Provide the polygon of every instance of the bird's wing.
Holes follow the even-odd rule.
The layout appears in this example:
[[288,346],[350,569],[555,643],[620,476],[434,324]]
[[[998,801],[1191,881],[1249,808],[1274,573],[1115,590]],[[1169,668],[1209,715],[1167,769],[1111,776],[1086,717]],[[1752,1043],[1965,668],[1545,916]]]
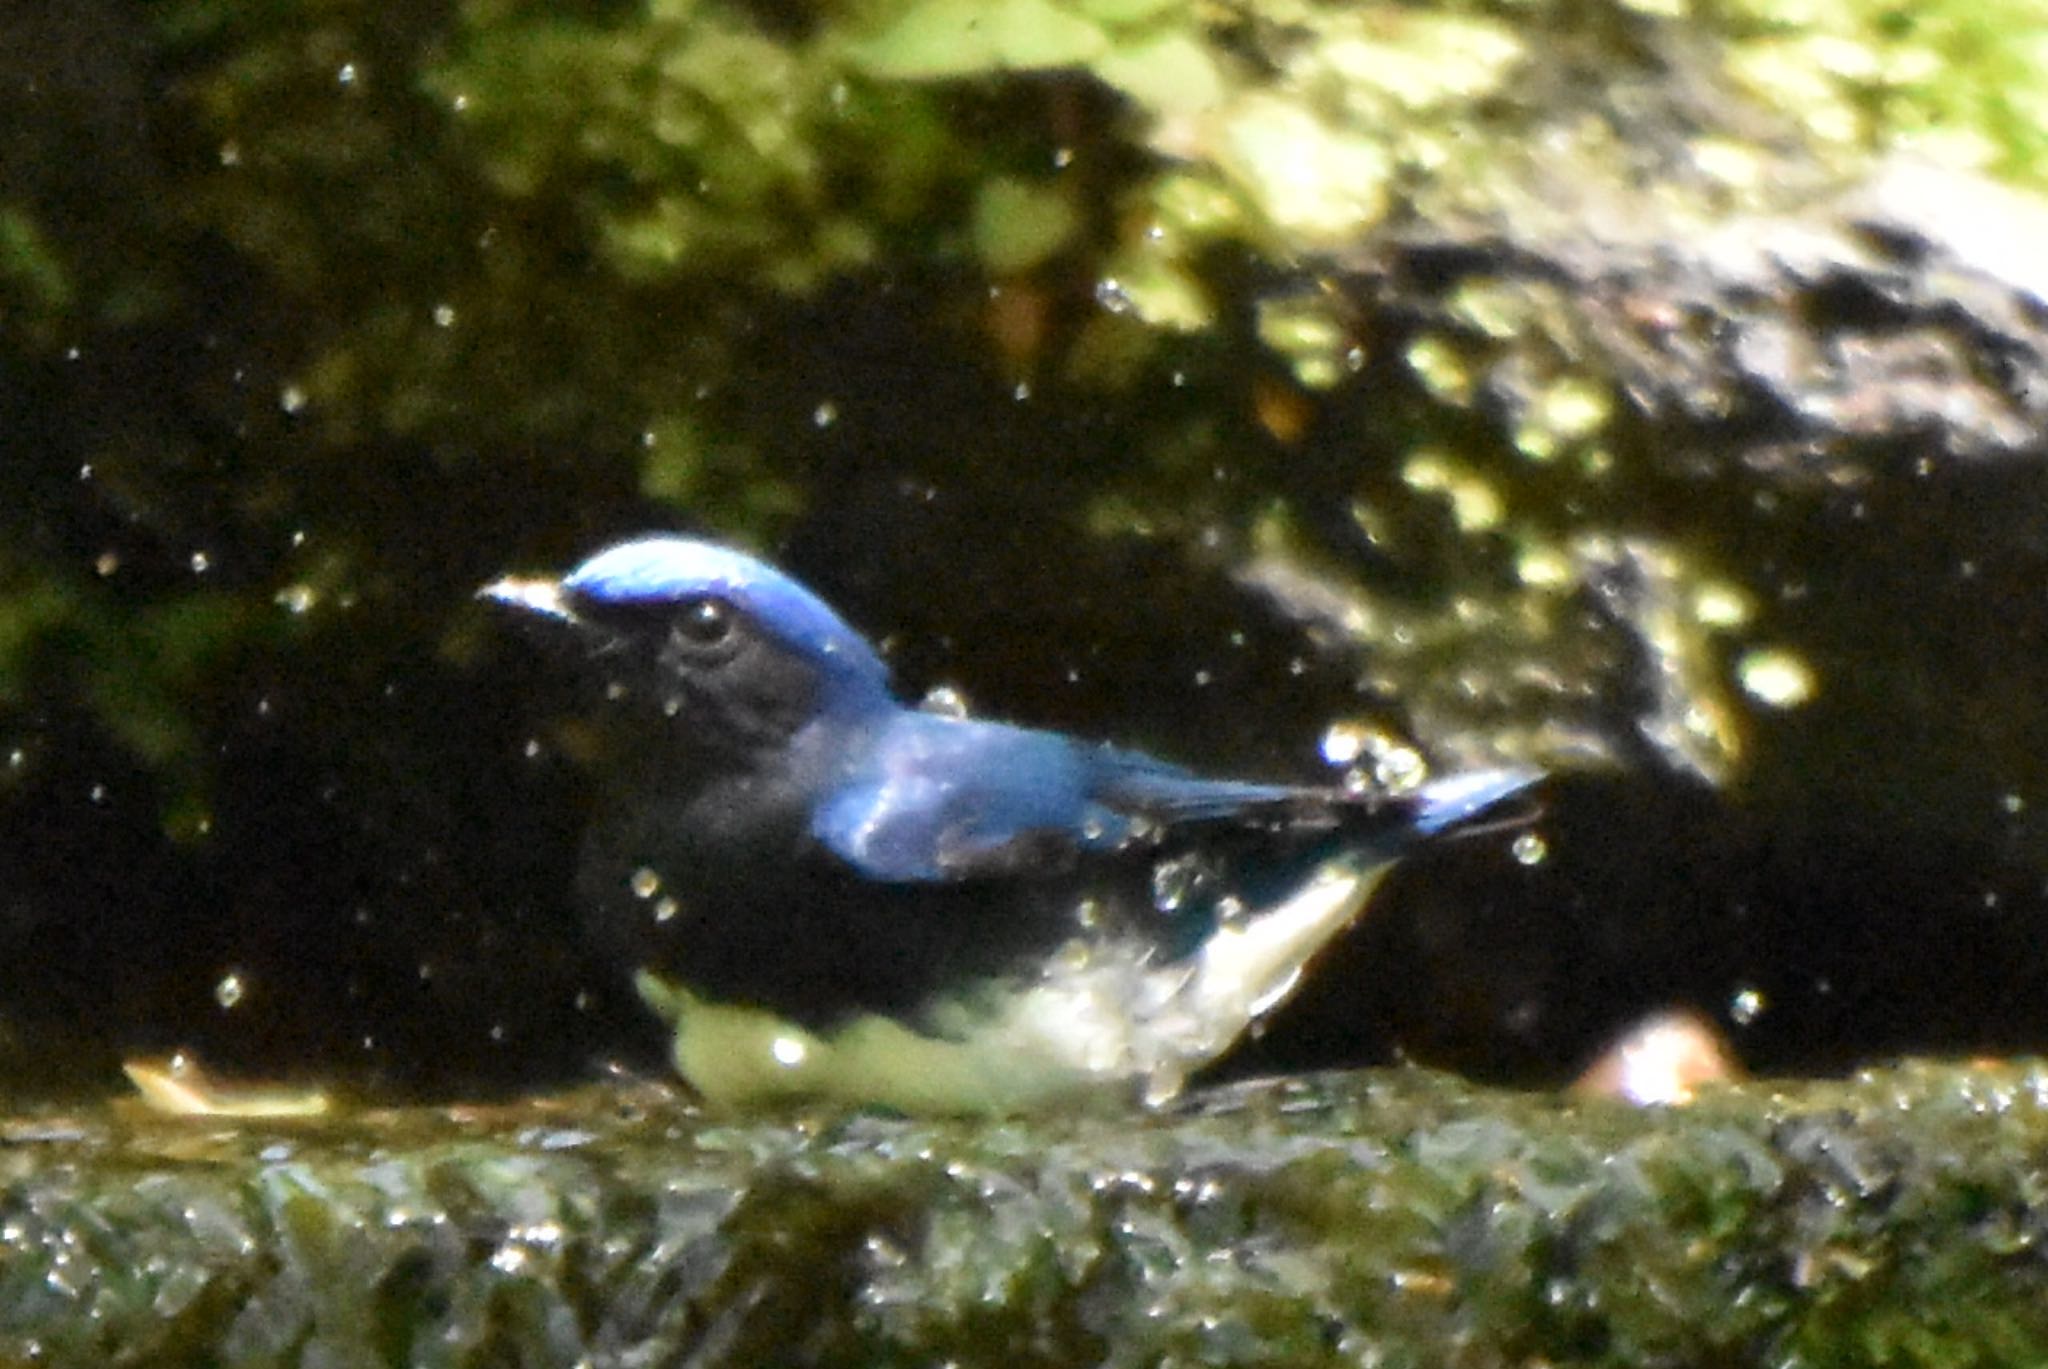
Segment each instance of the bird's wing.
[[868,879],[896,883],[955,881],[1058,870],[1085,851],[1115,848],[1130,837],[1130,819],[1091,796],[1087,751],[1055,733],[906,712],[879,735],[861,762],[812,813],[811,834],[831,852]]
[[1139,821],[1166,826],[1283,812],[1311,800],[1329,797],[1328,792],[1277,784],[1208,779],[1143,753],[1117,748],[1099,747],[1085,753],[1089,793],[1105,807]]
[[1531,771],[1504,769],[1457,775],[1396,798],[1353,796],[1337,790],[1206,779],[1139,752],[1083,745],[1056,733],[906,712],[879,737],[864,760],[812,814],[811,833],[830,851],[869,879],[894,883],[954,881],[1056,871],[1085,853],[1117,850],[1142,836],[1188,825],[1246,820],[1294,829],[1341,828],[1361,836],[1377,831],[1397,846],[1465,821],[1527,787],[1538,777]]

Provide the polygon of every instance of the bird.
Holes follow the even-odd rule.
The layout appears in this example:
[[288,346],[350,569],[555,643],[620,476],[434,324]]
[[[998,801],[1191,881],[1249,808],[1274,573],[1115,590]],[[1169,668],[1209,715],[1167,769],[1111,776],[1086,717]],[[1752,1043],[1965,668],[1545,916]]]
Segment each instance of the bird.
[[723,1113],[822,1101],[915,1115],[1006,1115],[1109,1098],[1161,1106],[1290,994],[1316,952],[1356,920],[1377,881],[1398,857],[1439,834],[1494,826],[1542,776],[1521,765],[1467,771],[1395,795],[1204,776],[1140,751],[901,701],[877,650],[815,593],[763,560],[717,541],[661,533],[606,547],[562,576],[506,576],[477,594],[512,615],[589,685],[595,798],[573,888],[597,951],[623,971],[666,1028],[674,1067],[707,1107]]

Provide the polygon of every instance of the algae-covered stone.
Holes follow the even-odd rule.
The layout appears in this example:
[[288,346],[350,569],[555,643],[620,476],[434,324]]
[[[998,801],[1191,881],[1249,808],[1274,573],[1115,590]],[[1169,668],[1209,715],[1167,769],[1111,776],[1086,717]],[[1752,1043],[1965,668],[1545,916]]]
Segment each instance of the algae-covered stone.
[[1690,1109],[1650,1110],[1487,1092],[1421,1072],[1308,1078],[1197,1097],[1176,1114],[971,1127],[822,1114],[715,1127],[657,1091],[585,1094],[502,1109],[373,1113],[327,1122],[245,1129],[97,1114],[8,1123],[0,1189],[9,1253],[0,1274],[0,1346],[8,1355],[68,1364],[907,1363],[1530,1364],[1922,1362],[2028,1364],[2048,1352],[2048,1273],[2030,1152],[2040,1147],[2048,1087],[2038,1069],[1914,1066],[1836,1083],[1720,1089]]

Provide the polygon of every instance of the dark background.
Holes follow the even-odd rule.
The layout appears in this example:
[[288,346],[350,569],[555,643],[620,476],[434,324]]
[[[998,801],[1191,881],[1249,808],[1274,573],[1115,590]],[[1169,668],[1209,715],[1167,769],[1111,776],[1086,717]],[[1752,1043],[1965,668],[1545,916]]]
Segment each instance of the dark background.
[[[1129,196],[1163,165],[1116,94],[1074,72],[865,88],[875,127],[926,120],[975,159],[930,174],[929,206],[965,203],[978,179],[1062,164],[1079,236],[1019,276],[977,262],[955,209],[882,220],[863,266],[789,247],[816,275],[791,288],[777,246],[698,250],[699,272],[652,280],[621,269],[584,212],[625,174],[599,164],[516,193],[492,173],[494,147],[438,95],[467,44],[527,41],[510,4],[503,32],[465,30],[443,6],[13,5],[0,10],[0,998],[4,1072],[22,1088],[101,1088],[123,1055],[189,1047],[218,1069],[440,1095],[536,1086],[655,1057],[638,1005],[588,963],[565,894],[585,802],[567,686],[470,599],[498,573],[563,567],[611,539],[656,528],[715,532],[770,554],[882,643],[907,695],[951,685],[982,712],[1143,746],[1212,773],[1335,780],[1318,747],[1332,722],[1356,723],[1443,766],[1518,759],[1551,768],[1535,864],[1486,837],[1418,858],[1233,1069],[1419,1059],[1510,1082],[1556,1082],[1642,1013],[1690,1004],[1721,1024],[1754,1070],[1827,1071],[1902,1052],[2032,1051],[2048,1036],[2045,635],[2042,299],[2000,259],[1842,184],[1799,190],[1801,253],[1772,255],[1783,216],[1730,205],[1711,255],[1690,218],[1645,216],[1641,245],[1413,215],[1381,237],[1294,254],[1242,236],[1197,244],[1183,260],[1217,305],[1201,330],[1152,329],[1100,288]],[[1677,87],[1662,28],[1616,18],[1633,54],[1596,92],[1567,94],[1586,33],[1562,33],[1530,104]],[[1528,452],[1559,376],[1590,385],[1606,417],[1552,460]],[[1334,378],[1294,365],[1272,318],[1303,297],[1339,330]],[[1444,451],[1507,511],[1475,523],[1413,473],[1418,452]],[[1759,651],[1784,653],[1815,683],[1811,701],[1780,708],[1742,687]],[[719,20],[769,43],[800,43],[803,17],[744,5]],[[1419,341],[1453,352],[1472,383],[1453,397],[1415,361]],[[561,21],[636,36],[630,8],[586,6]],[[857,219],[870,195],[836,162],[824,178]],[[1475,322],[1470,288],[1495,292],[1507,329]],[[1746,606],[1731,627],[1699,607],[1724,587]]]

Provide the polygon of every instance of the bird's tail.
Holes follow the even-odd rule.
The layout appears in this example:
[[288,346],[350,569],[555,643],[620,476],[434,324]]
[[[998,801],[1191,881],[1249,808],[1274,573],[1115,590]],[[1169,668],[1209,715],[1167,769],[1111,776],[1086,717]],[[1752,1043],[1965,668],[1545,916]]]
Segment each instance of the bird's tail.
[[1412,796],[1411,822],[1418,833],[1431,836],[1485,814],[1494,814],[1497,820],[1483,825],[1489,830],[1501,825],[1513,825],[1527,820],[1534,812],[1522,805],[1495,813],[1508,799],[1523,794],[1542,777],[1541,771],[1517,766],[1462,773],[1428,783]]

